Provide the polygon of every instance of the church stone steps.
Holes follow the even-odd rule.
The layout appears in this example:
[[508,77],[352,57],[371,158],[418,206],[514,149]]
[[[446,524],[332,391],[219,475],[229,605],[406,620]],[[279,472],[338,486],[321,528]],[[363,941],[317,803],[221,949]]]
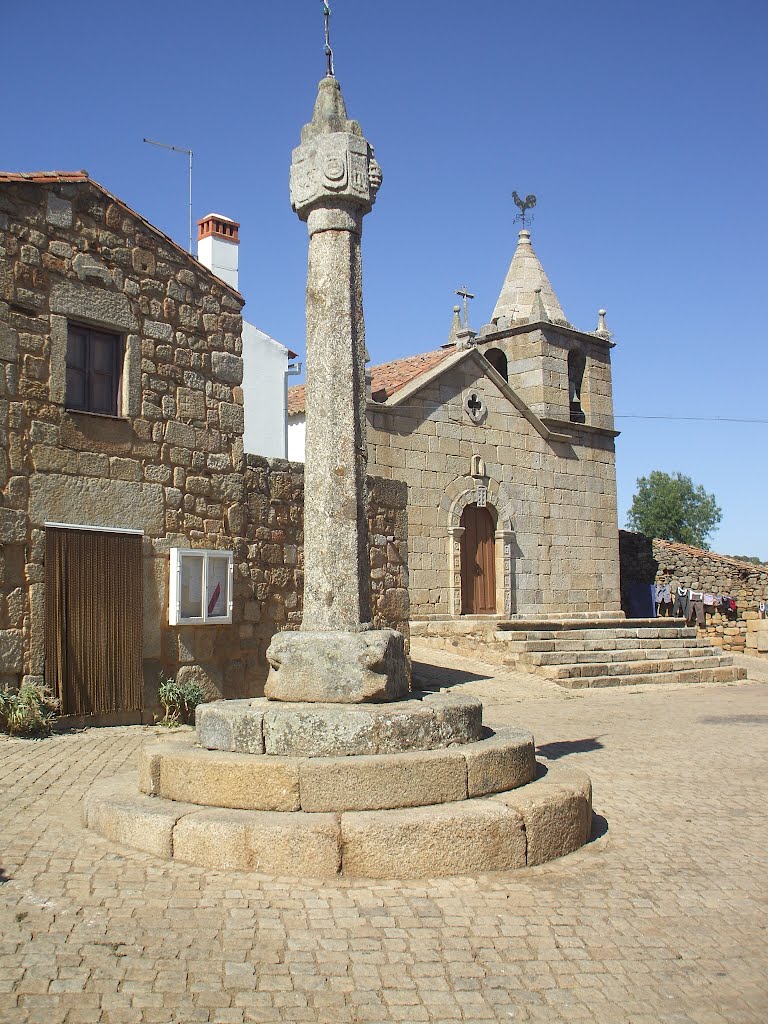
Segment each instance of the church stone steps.
[[687,659],[705,658],[717,653],[710,645],[678,647],[660,646],[649,647],[644,645],[641,649],[636,647],[620,650],[583,650],[572,648],[566,651],[529,651],[521,652],[517,657],[518,664],[536,666],[553,666],[575,664],[584,664],[588,665],[608,663],[613,664],[652,660],[669,661],[683,657]]
[[694,639],[698,636],[695,627],[677,625],[668,627],[653,627],[649,626],[635,627],[623,627],[558,630],[545,629],[529,630],[518,633],[509,633],[505,631],[499,631],[498,639],[509,645],[525,642],[537,642],[552,641],[559,643],[569,640],[580,641],[610,641],[622,639],[636,640],[657,639]]
[[706,655],[695,658],[684,657],[662,660],[638,660],[629,662],[577,663],[537,666],[538,674],[559,682],[565,679],[588,677],[618,677],[668,673],[729,667],[733,661],[728,655]]
[[687,626],[684,619],[669,617],[662,617],[635,619],[628,619],[624,617],[615,617],[608,619],[580,619],[571,617],[556,619],[511,619],[492,622],[493,626],[501,632],[513,634],[534,631],[547,631],[555,633],[577,630],[588,631],[618,629],[628,629],[633,631],[648,628],[656,630],[661,629],[674,629]]
[[431,623],[429,629],[420,628],[415,640],[419,643],[448,650],[484,661],[538,674],[566,687],[615,686],[645,683],[669,683],[730,682],[744,677],[743,670],[734,669],[732,656],[711,645],[681,619],[665,618],[634,620],[621,619],[581,621],[569,618],[560,620],[529,620],[487,621],[484,627],[478,622],[464,623],[455,628],[449,623]]
[[[520,655],[558,652],[579,651],[612,653],[638,649],[638,638],[623,638],[611,640],[571,640],[571,639],[523,641],[514,644],[510,643],[505,644],[506,649]],[[695,638],[686,638],[665,637],[656,639],[647,637],[642,640],[642,648],[648,650],[711,647],[708,641]]]
[[556,680],[558,685],[570,689],[576,689],[627,686],[667,684],[679,684],[694,685],[717,682],[722,683],[734,682],[746,678],[746,669],[731,665],[714,668],[698,668],[680,671],[653,672],[630,675],[583,676]]

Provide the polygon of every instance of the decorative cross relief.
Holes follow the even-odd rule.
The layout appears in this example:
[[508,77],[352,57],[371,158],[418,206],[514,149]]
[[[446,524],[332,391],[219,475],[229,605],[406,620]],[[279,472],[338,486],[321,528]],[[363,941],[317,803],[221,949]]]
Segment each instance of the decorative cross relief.
[[464,402],[464,409],[472,422],[478,424],[484,420],[487,414],[487,407],[477,391],[471,391],[466,394]]

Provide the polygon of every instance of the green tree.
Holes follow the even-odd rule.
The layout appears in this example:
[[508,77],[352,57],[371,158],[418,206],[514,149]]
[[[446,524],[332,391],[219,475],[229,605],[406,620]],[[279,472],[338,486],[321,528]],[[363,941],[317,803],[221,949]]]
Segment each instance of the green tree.
[[701,485],[695,486],[690,477],[678,473],[673,476],[660,471],[653,471],[647,476],[637,479],[637,488],[627,518],[628,527],[651,537],[680,542],[708,549],[707,538],[722,519],[722,512],[713,494],[708,494]]

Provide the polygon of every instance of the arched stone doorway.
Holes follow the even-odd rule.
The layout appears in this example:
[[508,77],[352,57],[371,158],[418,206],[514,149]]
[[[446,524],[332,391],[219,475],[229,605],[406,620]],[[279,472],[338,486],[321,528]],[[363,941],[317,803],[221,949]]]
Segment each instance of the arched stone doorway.
[[495,524],[489,509],[473,503],[465,507],[459,524],[463,530],[461,537],[461,614],[492,614],[496,613]]
[[[516,612],[515,558],[519,556],[509,512],[509,498],[501,492],[497,482],[485,476],[485,509],[480,501],[480,509],[491,515],[495,596],[492,610],[485,614],[512,615]],[[447,524],[448,546],[448,604],[451,617],[457,618],[465,614],[462,587],[466,574],[462,572],[463,542],[465,531],[464,513],[468,506],[478,506],[480,491],[477,480],[470,477],[459,477],[448,486],[439,509],[440,519]]]

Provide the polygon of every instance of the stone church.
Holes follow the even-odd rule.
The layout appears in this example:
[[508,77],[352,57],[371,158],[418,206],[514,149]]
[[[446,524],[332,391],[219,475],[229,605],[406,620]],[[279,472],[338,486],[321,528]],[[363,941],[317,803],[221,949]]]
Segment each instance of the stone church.
[[[465,615],[535,618],[583,613],[613,615],[620,612],[618,532],[610,352],[613,344],[601,309],[596,331],[577,330],[567,319],[531,243],[530,233],[523,229],[489,324],[474,334],[456,306],[448,343],[433,351],[373,367],[368,406],[369,471],[408,484],[408,535],[411,614],[413,619],[454,618]],[[289,458],[301,458],[304,388],[295,386],[289,392]]]

